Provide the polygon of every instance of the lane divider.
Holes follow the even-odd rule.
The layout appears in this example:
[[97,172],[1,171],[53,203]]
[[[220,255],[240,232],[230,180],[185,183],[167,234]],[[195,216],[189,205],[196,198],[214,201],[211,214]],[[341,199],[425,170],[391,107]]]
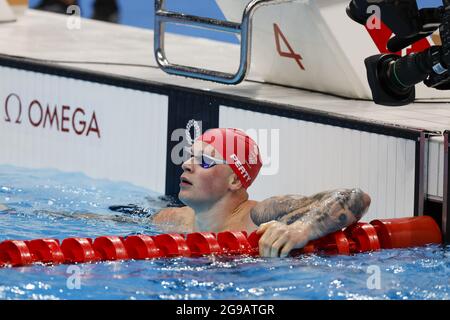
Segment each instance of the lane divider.
[[[61,244],[58,239],[6,240],[0,243],[0,267],[13,267],[30,265],[34,263],[51,264],[66,264],[135,259],[140,260],[171,257],[195,257],[207,255],[251,255],[256,257],[259,253],[258,244],[260,237],[255,231],[249,235],[245,232],[228,231],[219,233],[200,232],[187,234],[163,234],[154,236],[144,235],[134,235],[125,237],[113,236],[102,236],[95,239],[77,237],[64,239]],[[303,249],[291,251],[291,255],[314,253],[347,255],[384,249],[401,248],[421,246],[429,244],[442,244],[442,237],[439,227],[430,216],[406,218],[375,220],[369,223],[357,223],[327,236],[310,242]]]

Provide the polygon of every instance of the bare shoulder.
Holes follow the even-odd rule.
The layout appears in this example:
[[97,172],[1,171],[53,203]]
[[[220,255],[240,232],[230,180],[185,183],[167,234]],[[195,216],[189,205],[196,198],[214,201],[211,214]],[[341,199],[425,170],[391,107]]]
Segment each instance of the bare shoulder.
[[152,218],[152,222],[160,224],[167,223],[181,223],[179,222],[185,223],[190,221],[194,219],[194,211],[190,207],[184,206],[186,207],[172,208],[166,208],[161,210],[155,214]]
[[245,204],[245,209],[247,210],[251,210],[257,206],[260,202],[253,200],[247,200]]
[[8,209],[8,207],[4,206],[6,205],[0,204],[0,211],[3,211]]

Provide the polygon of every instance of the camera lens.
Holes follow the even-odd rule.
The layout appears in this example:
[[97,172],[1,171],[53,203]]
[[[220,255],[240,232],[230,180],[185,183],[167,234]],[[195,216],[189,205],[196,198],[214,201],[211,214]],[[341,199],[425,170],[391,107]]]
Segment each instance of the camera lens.
[[420,53],[413,53],[400,58],[397,60],[388,62],[386,75],[391,88],[396,91],[401,92],[425,80],[433,71],[433,52],[438,52],[438,47],[432,47]]

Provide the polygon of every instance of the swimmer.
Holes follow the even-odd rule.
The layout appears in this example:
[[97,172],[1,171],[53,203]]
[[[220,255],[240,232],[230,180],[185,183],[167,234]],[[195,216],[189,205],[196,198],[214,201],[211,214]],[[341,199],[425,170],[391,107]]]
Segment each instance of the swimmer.
[[183,172],[180,178],[179,198],[186,206],[179,208],[164,208],[151,217],[151,222],[162,225],[178,226],[178,232],[191,232],[206,231],[213,232],[245,230],[250,233],[256,230],[261,236],[259,243],[260,255],[266,257],[286,257],[292,249],[301,249],[310,241],[342,229],[356,222],[366,213],[370,203],[370,197],[359,189],[345,189],[322,192],[309,197],[298,195],[275,196],[259,202],[250,200],[247,190],[256,178],[262,165],[257,144],[245,133],[236,129],[215,128],[207,131],[195,141],[191,148],[186,150],[191,156],[182,165]]
[[0,204],[0,211],[4,211],[8,209],[8,207],[4,206],[6,205]]

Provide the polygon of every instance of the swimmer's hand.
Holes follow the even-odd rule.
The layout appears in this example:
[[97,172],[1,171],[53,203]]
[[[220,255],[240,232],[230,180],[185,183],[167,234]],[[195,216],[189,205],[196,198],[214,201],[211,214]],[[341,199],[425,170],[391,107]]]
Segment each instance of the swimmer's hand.
[[[259,241],[259,252],[261,257],[286,257],[294,249],[302,249],[308,242],[322,237],[346,227],[358,221],[367,210],[370,204],[370,197],[365,193],[359,189],[344,189],[320,193],[320,194],[310,197],[299,197],[297,203],[292,202],[292,196],[288,196],[291,208],[297,208],[290,212],[276,212],[272,209],[279,207],[279,203],[283,203],[283,197],[276,197],[265,200],[256,206],[254,212],[252,212],[252,218],[256,217],[257,213],[264,213],[264,219],[273,216],[272,221],[261,224],[257,231],[257,233],[262,235]],[[316,199],[316,201],[311,201],[311,199]]]
[[257,230],[257,234],[263,234],[259,241],[259,253],[261,257],[287,257],[291,250],[304,247],[310,240],[311,234],[310,226],[300,223],[296,223],[289,225],[276,221],[271,221],[261,225]]

